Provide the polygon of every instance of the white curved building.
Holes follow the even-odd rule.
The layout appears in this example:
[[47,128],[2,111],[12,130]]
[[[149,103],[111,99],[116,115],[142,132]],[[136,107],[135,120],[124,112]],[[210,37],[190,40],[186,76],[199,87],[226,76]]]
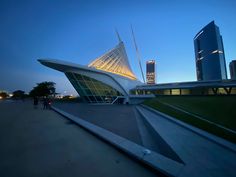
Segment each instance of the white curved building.
[[86,102],[93,103],[125,103],[129,102],[129,91],[137,86],[143,84],[139,81],[138,81],[129,64],[128,59],[123,42],[121,40],[116,47],[109,51],[105,54],[98,58],[93,61],[87,66],[80,65],[63,61],[51,59],[39,59],[38,61],[42,64],[46,66],[65,73],[65,74],[71,83],[78,93]]

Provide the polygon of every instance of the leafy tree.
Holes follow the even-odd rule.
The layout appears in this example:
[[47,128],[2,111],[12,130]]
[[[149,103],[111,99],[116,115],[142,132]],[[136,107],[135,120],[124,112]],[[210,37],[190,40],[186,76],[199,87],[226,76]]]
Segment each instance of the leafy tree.
[[0,91],[0,96],[3,100],[4,99],[9,95],[5,92],[3,91],[1,93]]
[[17,90],[13,92],[13,98],[24,98],[25,96],[25,92],[21,90]]
[[37,83],[37,86],[33,88],[30,92],[30,96],[44,96],[55,95],[55,83],[53,82],[48,82],[44,81],[46,82]]

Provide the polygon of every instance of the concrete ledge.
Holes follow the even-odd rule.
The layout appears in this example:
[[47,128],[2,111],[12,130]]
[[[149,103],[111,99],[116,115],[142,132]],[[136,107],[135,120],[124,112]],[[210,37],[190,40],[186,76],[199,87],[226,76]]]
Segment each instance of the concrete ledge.
[[146,109],[156,114],[160,115],[164,118],[165,118],[170,121],[175,123],[203,137],[217,144],[234,152],[235,154],[236,150],[236,146],[235,144],[228,141],[215,135],[209,133],[196,127],[195,127],[184,122],[170,116],[166,114],[152,108],[145,105],[139,105]]
[[125,152],[129,155],[149,166],[158,171],[158,172],[168,176],[178,176],[185,166],[182,164],[172,160],[162,155],[150,150],[148,150],[144,147],[137,144],[117,135],[111,132],[100,127],[90,123],[70,114],[54,107],[52,105],[52,109],[67,118],[71,120],[82,127],[91,132],[97,136],[113,145],[117,148]]
[[[167,154],[166,157],[185,165],[185,164],[181,158],[179,156],[171,147],[165,140],[165,139],[162,138],[157,130],[153,124],[148,118],[140,109],[137,105],[136,108],[136,109],[141,116],[143,120],[147,125],[149,129],[153,132],[154,136],[155,137],[159,137],[159,142],[163,142],[160,144],[165,147],[166,153]],[[164,154],[163,154],[164,156],[166,155]]]

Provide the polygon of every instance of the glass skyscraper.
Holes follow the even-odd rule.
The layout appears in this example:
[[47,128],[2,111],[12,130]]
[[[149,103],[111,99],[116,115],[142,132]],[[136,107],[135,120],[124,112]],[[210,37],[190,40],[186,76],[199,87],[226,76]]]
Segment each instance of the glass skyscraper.
[[155,60],[150,60],[146,62],[146,78],[147,84],[155,84]]
[[229,67],[230,71],[231,79],[236,80],[236,60],[232,60],[229,65]]
[[220,80],[227,79],[227,76],[225,58],[223,44],[222,37],[220,34],[219,27],[215,25],[214,21],[212,21],[202,29],[197,34],[194,38],[194,42],[195,56],[196,66],[197,80],[199,81]]

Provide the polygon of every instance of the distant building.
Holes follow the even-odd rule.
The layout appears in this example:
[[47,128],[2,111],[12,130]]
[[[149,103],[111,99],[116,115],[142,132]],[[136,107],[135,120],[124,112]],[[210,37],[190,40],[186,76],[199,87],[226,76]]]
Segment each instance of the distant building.
[[184,82],[166,83],[151,85],[144,84],[140,85],[138,85],[134,88],[130,90],[130,93],[136,95],[153,95],[157,96],[166,95],[164,96],[173,95],[177,96],[186,95],[193,95],[197,96],[202,95],[236,95],[236,80],[220,80],[216,81],[200,81]]
[[197,80],[199,81],[220,80],[227,79],[227,75],[225,59],[223,44],[222,37],[220,34],[219,27],[215,25],[214,21],[213,21],[207,25],[202,29],[197,34],[194,38],[195,58],[196,64]]
[[146,62],[146,78],[147,84],[155,84],[156,79],[155,76],[155,60],[150,60]]
[[232,60],[229,65],[230,72],[231,78],[232,79],[236,80],[236,60]]

